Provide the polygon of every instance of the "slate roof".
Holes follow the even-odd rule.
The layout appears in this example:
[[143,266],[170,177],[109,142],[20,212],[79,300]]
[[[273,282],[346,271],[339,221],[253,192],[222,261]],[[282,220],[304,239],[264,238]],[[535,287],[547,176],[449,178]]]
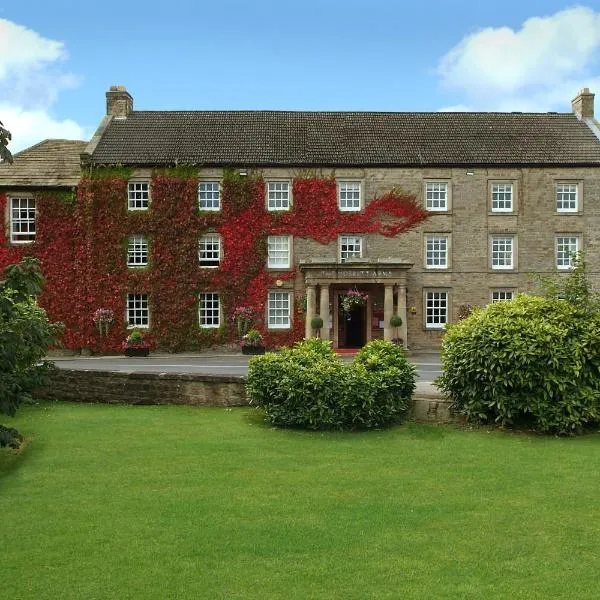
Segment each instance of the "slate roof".
[[92,164],[162,165],[175,163],[214,166],[236,165],[243,166],[452,166],[501,165],[600,165],[600,141],[586,124],[570,113],[458,113],[316,112],[262,111],[134,111],[125,119],[111,119],[91,156]]
[[86,149],[87,142],[82,141],[47,139],[18,153],[13,156],[14,160],[13,164],[0,163],[0,187],[71,187],[77,185],[81,176],[80,155]]

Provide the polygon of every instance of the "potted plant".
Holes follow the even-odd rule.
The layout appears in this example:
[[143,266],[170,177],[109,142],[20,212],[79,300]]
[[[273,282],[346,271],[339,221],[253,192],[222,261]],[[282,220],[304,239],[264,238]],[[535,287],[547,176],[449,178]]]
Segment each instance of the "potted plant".
[[311,325],[312,329],[316,332],[316,336],[320,338],[320,331],[322,328],[324,323],[322,318],[320,316],[316,316],[311,319]]
[[395,337],[391,341],[395,344],[399,346],[403,347],[403,339],[398,336],[398,328],[402,326],[403,322],[402,318],[399,315],[395,314],[390,318],[390,326],[394,328]]
[[242,338],[240,343],[242,351],[242,354],[249,355],[265,354],[265,348],[263,342],[263,337],[259,331],[255,329],[250,329]]
[[125,356],[132,357],[146,357],[149,355],[150,345],[149,341],[145,337],[143,332],[137,329],[134,329],[122,344]]
[[238,336],[241,340],[245,334],[247,334],[256,316],[256,313],[252,307],[244,306],[237,306],[233,313],[232,318],[237,330]]
[[108,331],[114,320],[114,313],[111,309],[103,308],[98,308],[95,312],[93,316],[93,321],[95,325],[99,332],[100,336],[108,336]]
[[368,294],[364,292],[360,292],[358,289],[354,288],[349,290],[342,298],[341,303],[342,310],[346,315],[348,320],[350,319],[352,310],[357,307],[361,307],[365,305],[368,299]]

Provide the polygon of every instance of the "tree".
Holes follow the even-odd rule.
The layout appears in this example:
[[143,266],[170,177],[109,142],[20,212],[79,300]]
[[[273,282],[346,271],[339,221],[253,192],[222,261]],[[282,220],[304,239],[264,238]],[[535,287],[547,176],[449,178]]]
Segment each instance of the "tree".
[[7,146],[11,139],[11,133],[6,129],[4,127],[2,122],[0,122],[0,161],[5,161],[9,163],[13,163],[13,157]]
[[[57,337],[62,325],[50,323],[44,310],[37,305],[36,298],[41,293],[44,282],[38,259],[26,258],[21,263],[8,266],[4,272],[4,279],[0,281],[0,413],[14,416],[19,405],[30,398],[30,391],[44,382],[51,365],[42,360],[51,344],[57,343]],[[15,429],[0,425],[0,447],[9,446],[17,449],[23,437]]]

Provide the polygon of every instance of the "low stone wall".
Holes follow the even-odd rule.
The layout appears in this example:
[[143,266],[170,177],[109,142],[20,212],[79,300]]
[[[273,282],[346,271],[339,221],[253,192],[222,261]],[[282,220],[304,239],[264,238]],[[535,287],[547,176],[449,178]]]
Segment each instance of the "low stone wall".
[[55,372],[47,386],[36,391],[36,396],[50,399],[89,402],[124,404],[178,404],[224,406],[248,405],[245,393],[245,378],[241,376],[223,376],[158,373],[138,373],[59,369]]
[[[195,374],[147,373],[138,373],[58,369],[52,376],[51,380],[47,386],[36,391],[35,396],[50,399],[117,404],[177,404],[219,406],[243,406],[248,404],[245,392],[245,376],[220,376]],[[454,417],[450,409],[450,403],[434,392],[427,393],[417,390],[414,399],[414,404],[410,412],[410,417],[420,421],[441,422],[452,421]]]

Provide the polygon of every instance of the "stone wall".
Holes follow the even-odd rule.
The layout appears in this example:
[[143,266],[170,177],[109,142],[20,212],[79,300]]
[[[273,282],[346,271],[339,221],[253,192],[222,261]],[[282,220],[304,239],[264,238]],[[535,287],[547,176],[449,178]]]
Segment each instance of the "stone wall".
[[[245,406],[249,405],[245,392],[245,376],[213,376],[209,375],[133,373],[60,369],[52,374],[52,378],[46,387],[36,390],[35,396],[46,399],[113,404],[138,404],[149,405],[164,404],[218,406]],[[454,420],[449,401],[445,400],[435,391],[422,391],[417,389],[408,417],[419,421],[446,422]]]
[[239,406],[248,404],[245,393],[245,378],[240,376],[219,376],[203,375],[132,373],[83,370],[61,370],[56,371],[48,385],[36,391],[36,396],[48,399],[119,404],[180,404],[218,406]]

